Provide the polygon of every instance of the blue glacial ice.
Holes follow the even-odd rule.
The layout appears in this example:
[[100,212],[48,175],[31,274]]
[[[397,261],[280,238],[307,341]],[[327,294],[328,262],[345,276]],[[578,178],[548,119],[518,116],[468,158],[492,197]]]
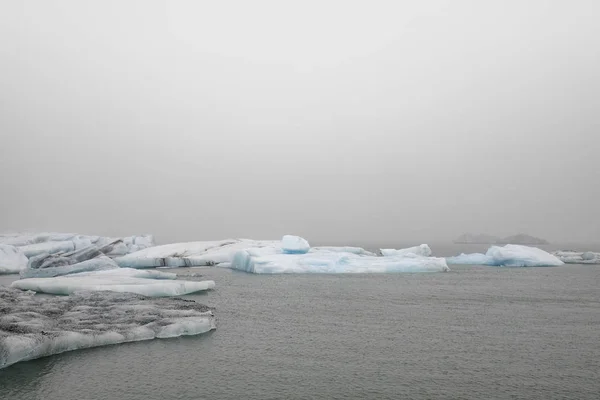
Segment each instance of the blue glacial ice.
[[0,244],[0,274],[10,274],[19,273],[22,269],[26,268],[28,261],[27,257],[16,247],[9,245]]
[[281,244],[282,249],[284,253],[289,254],[305,254],[310,250],[310,246],[307,240],[298,236],[289,235],[285,235],[282,239]]
[[162,272],[155,270],[139,270],[128,268],[113,269],[78,273],[47,278],[28,278],[15,281],[11,284],[12,287],[23,290],[29,290],[42,293],[61,295],[67,295],[82,291],[103,291],[126,292],[152,297],[178,296],[212,289],[215,285],[214,281],[196,281],[176,280],[176,274]]
[[522,245],[514,245],[510,244],[503,246],[491,246],[485,254],[478,253],[468,254],[462,254],[458,256],[445,258],[448,264],[470,264],[496,266],[517,267],[552,266],[557,266],[565,264],[555,256],[541,249]]
[[61,296],[41,298],[30,293],[0,286],[0,368],[6,367],[15,363],[78,349],[159,338],[168,338],[186,335],[196,335],[215,329],[213,313],[209,308],[193,301],[174,298],[164,299],[154,299],[130,293],[92,292],[83,292],[66,297]]
[[428,257],[432,255],[432,252],[430,248],[427,244],[421,244],[421,245],[403,249],[395,250],[397,249],[380,249],[381,254],[386,257],[391,256],[403,256],[409,254],[413,254]]

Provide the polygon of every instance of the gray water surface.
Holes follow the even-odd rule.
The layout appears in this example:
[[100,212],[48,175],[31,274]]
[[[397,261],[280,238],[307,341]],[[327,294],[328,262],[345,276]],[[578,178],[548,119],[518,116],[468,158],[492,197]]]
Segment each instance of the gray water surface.
[[[217,268],[176,270],[182,273],[199,272],[218,283],[215,291],[187,297],[216,308],[218,330],[203,336],[141,342],[77,351],[17,364],[0,371],[0,399],[28,399],[141,399],[349,399],[436,398],[497,399],[600,399],[600,266],[571,265],[551,268],[502,268],[454,265],[450,273],[363,275],[291,275],[261,276]],[[2,277],[4,284],[13,278]]]

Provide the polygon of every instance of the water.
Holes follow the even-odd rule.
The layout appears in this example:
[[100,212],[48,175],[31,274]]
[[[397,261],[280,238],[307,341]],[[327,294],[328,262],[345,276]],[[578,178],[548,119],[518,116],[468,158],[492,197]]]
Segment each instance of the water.
[[[0,372],[0,398],[5,399],[205,399],[363,399],[430,398],[503,399],[597,399],[600,395],[600,266],[571,265],[551,268],[507,268],[454,266],[450,273],[374,275],[299,275],[259,276],[223,269],[177,269],[180,273],[200,272],[217,282],[217,289],[209,293],[189,297],[216,308],[218,331],[203,336],[141,342],[77,351],[14,365]],[[2,277],[0,284],[14,278]]]

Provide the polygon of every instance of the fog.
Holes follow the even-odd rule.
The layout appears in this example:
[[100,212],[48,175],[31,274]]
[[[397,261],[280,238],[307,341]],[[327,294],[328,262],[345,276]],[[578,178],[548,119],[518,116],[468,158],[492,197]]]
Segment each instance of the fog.
[[215,239],[231,237],[274,238],[289,232],[320,242],[449,240],[466,231],[505,235],[524,232],[555,241],[600,241],[600,1],[293,1],[0,1],[0,231],[34,229],[112,235],[154,233],[160,241]]

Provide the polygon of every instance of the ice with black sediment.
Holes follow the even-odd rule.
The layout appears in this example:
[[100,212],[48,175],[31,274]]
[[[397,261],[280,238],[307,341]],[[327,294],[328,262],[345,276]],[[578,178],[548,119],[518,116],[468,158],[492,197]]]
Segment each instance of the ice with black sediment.
[[176,298],[152,298],[130,293],[98,292],[80,292],[70,296],[44,297],[34,296],[32,292],[25,292],[15,289],[0,286],[0,369],[15,363],[78,349],[158,338],[168,338],[186,335],[195,335],[207,332],[216,328],[213,314],[210,308],[191,300]]

